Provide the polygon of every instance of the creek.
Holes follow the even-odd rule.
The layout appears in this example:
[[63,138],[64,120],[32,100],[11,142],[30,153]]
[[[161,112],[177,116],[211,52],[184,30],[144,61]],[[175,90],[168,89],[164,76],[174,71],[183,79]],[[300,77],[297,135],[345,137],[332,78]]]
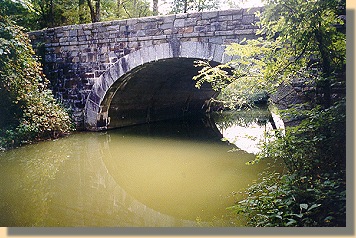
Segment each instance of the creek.
[[244,226],[244,221],[233,220],[226,207],[233,205],[236,199],[242,199],[242,195],[234,195],[245,189],[258,178],[258,174],[269,168],[269,161],[263,161],[254,165],[246,165],[247,162],[253,160],[258,149],[257,143],[266,131],[272,128],[267,110],[256,109],[242,112],[217,114],[210,118],[204,117],[200,118],[180,119],[128,127],[102,132],[78,132],[64,138],[25,146],[0,153],[0,226],[11,227],[27,226],[96,227],[184,227],[207,226]]

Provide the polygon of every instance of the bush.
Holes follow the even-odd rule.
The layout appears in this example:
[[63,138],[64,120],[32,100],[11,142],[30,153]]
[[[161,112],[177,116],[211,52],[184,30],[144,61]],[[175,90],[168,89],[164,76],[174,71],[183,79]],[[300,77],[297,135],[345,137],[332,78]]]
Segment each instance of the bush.
[[[289,170],[286,174],[266,173],[261,175],[261,179],[245,191],[246,198],[230,208],[233,212],[247,217],[249,226],[326,226],[334,227],[346,225],[346,118],[346,106],[343,100],[327,109],[316,108],[310,111],[303,112],[305,118],[298,126],[286,128],[285,135],[276,133],[273,139],[263,146],[265,150],[258,156],[257,161],[263,159],[283,159]],[[288,110],[283,113],[295,117],[297,112],[292,113]]]
[[73,128],[67,112],[57,103],[48,87],[49,82],[44,75],[40,64],[37,60],[32,49],[27,35],[23,33],[21,28],[17,26],[5,17],[0,15],[0,112],[0,147],[6,148],[16,146],[33,141],[54,138],[69,133]]

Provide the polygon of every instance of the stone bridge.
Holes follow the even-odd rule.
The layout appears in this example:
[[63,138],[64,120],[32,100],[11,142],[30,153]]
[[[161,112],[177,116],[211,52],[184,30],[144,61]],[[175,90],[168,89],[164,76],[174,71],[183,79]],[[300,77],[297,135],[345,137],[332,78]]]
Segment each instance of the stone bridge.
[[260,8],[239,9],[160,16],[58,27],[29,33],[31,42],[37,53],[42,56],[45,73],[50,80],[54,94],[71,112],[78,129],[100,130],[177,117],[203,110],[205,101],[217,95],[208,84],[199,89],[195,88],[195,82],[191,79],[200,70],[192,64],[197,59],[209,60],[214,64],[224,63],[231,60],[231,56],[224,54],[225,45],[234,42],[239,42],[245,38],[250,39],[256,37],[257,26],[253,25],[257,20],[255,13]]

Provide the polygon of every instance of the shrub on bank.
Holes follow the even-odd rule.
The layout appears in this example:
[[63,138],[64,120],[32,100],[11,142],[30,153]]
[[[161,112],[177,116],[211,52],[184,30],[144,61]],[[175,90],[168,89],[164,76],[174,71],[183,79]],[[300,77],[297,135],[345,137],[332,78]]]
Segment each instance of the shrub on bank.
[[[303,112],[305,118],[299,125],[286,128],[285,135],[276,134],[275,139],[264,145],[264,149],[257,159],[274,159],[283,160],[288,169],[287,173],[283,174],[275,173],[268,173],[262,174],[260,180],[256,182],[245,191],[245,199],[228,208],[239,215],[247,218],[248,226],[262,227],[267,226],[341,227],[346,226],[346,112],[346,101],[341,101],[327,109],[316,108],[310,111]],[[296,114],[289,111],[290,116]]]
[[51,90],[48,89],[49,82],[46,78],[30,44],[28,36],[16,25],[5,17],[0,15],[0,148],[4,149],[9,148],[34,141],[59,137],[70,132],[73,127],[69,115],[59,104],[54,98]]

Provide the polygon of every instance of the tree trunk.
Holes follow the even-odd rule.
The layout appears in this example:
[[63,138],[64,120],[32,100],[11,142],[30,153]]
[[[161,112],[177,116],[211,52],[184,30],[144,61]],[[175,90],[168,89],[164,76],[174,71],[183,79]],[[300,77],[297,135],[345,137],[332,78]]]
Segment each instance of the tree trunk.
[[96,0],[96,8],[95,12],[96,22],[100,22],[101,20],[101,11],[100,0]]
[[95,5],[94,7],[91,1],[92,0],[87,0],[88,6],[90,10],[91,19],[92,23],[97,22],[101,21],[100,20],[100,0],[95,0]]
[[184,0],[184,13],[187,13],[188,4],[188,0]]
[[50,4],[49,15],[49,19],[50,27],[54,27],[54,5],[53,0],[50,0]]
[[153,0],[153,15],[156,16],[158,15],[158,0]]
[[322,101],[322,105],[326,108],[330,107],[331,103],[331,84],[330,77],[332,76],[331,67],[331,61],[327,47],[326,48],[325,37],[326,37],[320,29],[321,29],[321,24],[319,21],[319,31],[316,32],[316,39],[318,43],[318,46],[321,57],[322,71],[323,81],[318,83],[321,90]]
[[117,0],[117,6],[116,15],[120,20],[120,11],[122,3],[122,1],[121,0]]

